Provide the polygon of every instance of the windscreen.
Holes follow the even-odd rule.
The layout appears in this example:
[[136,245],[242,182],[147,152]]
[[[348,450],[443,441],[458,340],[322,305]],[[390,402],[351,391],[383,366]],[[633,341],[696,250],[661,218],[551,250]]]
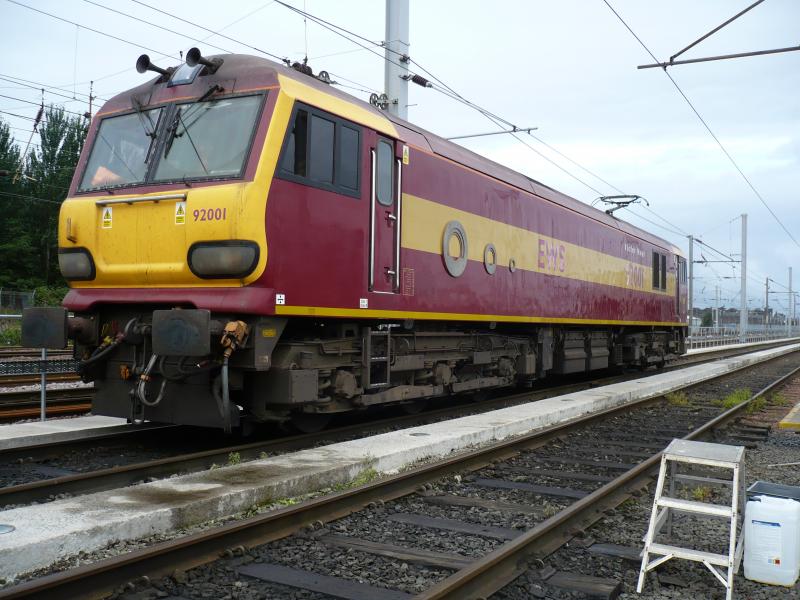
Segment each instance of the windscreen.
[[162,108],[102,119],[79,189],[81,191],[143,182],[147,173],[149,156],[155,137]]
[[246,96],[179,105],[166,128],[164,148],[153,178],[157,181],[179,180],[193,178],[237,176],[241,171],[248,151],[262,96]]

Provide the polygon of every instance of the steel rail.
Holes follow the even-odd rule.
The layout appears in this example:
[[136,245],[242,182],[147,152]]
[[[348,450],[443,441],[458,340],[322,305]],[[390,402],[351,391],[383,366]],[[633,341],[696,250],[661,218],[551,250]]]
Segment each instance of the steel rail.
[[[563,529],[572,525],[577,521],[595,515],[599,517],[598,506],[611,502],[627,493],[626,489],[634,486],[660,466],[662,450],[635,467],[509,542],[501,546],[469,566],[459,571],[417,596],[415,600],[437,600],[487,597],[509,583],[528,567],[524,565],[526,557],[532,556],[540,558],[547,555],[550,551],[538,552],[542,545],[546,545],[549,538],[563,533]],[[799,366],[744,401],[724,412],[688,434],[683,439],[696,439],[735,417],[753,401],[762,396],[800,372]]]
[[[0,386],[15,386],[39,384],[41,377],[37,374],[24,373],[26,374],[18,374],[0,375]],[[47,373],[48,383],[61,382],[71,382],[80,381],[80,376],[76,373]]]
[[[461,405],[438,409],[419,414],[396,417],[325,430],[321,432],[217,448],[148,461],[45,479],[0,489],[0,506],[11,504],[24,504],[45,501],[52,496],[62,494],[76,495],[96,492],[130,485],[151,477],[166,477],[178,472],[194,472],[208,468],[214,463],[225,464],[231,452],[239,454],[243,460],[256,458],[261,451],[272,453],[293,451],[311,446],[320,440],[343,439],[354,433],[363,433],[364,428],[401,427],[423,424],[442,418],[455,418],[467,412],[493,410],[521,401],[533,401],[627,380],[632,376],[612,376],[598,379],[552,387],[537,391],[528,391],[481,402],[479,405]],[[39,447],[27,447],[17,451],[11,450],[11,457],[0,451],[0,457],[9,460],[22,457],[29,458]],[[86,447],[88,439],[66,441],[64,445],[68,447],[75,444]],[[51,456],[54,448],[52,443],[43,447]],[[102,441],[108,437],[104,436],[97,441]],[[640,373],[632,378],[641,378]]]
[[[72,404],[58,403],[56,404],[48,405],[47,410],[48,415],[74,415],[88,413],[91,409],[91,403]],[[41,413],[41,408],[39,404],[35,407],[10,409],[0,410],[0,422],[21,419],[39,417]]]
[[[304,527],[317,525],[337,519],[362,509],[370,503],[390,501],[417,491],[423,484],[456,472],[476,470],[499,460],[506,460],[522,451],[537,447],[566,434],[571,430],[648,403],[656,402],[662,397],[651,397],[575,418],[513,439],[499,442],[348,490],[335,493],[208,530],[19,584],[0,592],[0,600],[39,597],[51,599],[100,598],[126,582],[167,575],[178,569],[185,570],[217,559],[227,550],[264,544],[287,536]],[[647,475],[660,459],[659,453],[653,457],[515,539],[420,595],[419,598],[461,598],[489,596],[484,590],[496,590],[498,581],[504,585],[524,570],[520,560],[530,552],[531,544],[557,528],[575,522],[576,514],[595,513],[598,501],[619,492],[622,484]],[[751,400],[725,412],[691,434],[698,435],[746,406]],[[799,370],[800,367],[758,393],[764,393]],[[719,375],[717,379],[756,365],[746,365]],[[685,387],[689,388],[707,382],[700,382]]]
[[[74,495],[90,493],[129,485],[150,477],[166,477],[178,472],[193,472],[209,468],[214,463],[226,463],[231,453],[237,453],[244,460],[256,458],[260,452],[274,453],[294,451],[312,446],[318,441],[344,439],[353,434],[363,433],[365,428],[404,427],[427,423],[442,418],[463,416],[465,409],[486,411],[500,408],[520,400],[533,401],[592,388],[605,380],[594,380],[576,384],[569,384],[535,392],[525,392],[486,401],[478,405],[470,404],[443,408],[418,414],[406,415],[344,426],[319,432],[216,448],[149,461],[46,479],[0,488],[0,506],[12,504],[26,504],[39,501],[45,501],[52,496],[66,493]],[[8,460],[21,457],[31,457],[31,446],[17,450],[0,451],[0,458]],[[67,440],[64,445],[68,446],[77,442],[80,446],[86,446],[87,440]],[[51,443],[42,446],[50,455],[54,451]],[[108,433],[100,440],[109,438]]]

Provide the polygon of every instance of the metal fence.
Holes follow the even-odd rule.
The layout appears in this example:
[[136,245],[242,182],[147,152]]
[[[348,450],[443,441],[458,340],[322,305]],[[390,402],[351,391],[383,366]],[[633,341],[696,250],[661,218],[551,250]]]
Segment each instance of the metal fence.
[[0,288],[0,313],[20,313],[24,309],[34,305],[35,291],[25,292]]
[[739,328],[735,326],[725,327],[693,327],[687,341],[687,349],[709,348],[719,346],[724,346],[741,343],[752,343],[783,339],[794,337],[800,337],[800,329],[796,326],[792,329],[791,334],[787,326],[782,326],[767,327],[759,325],[751,325],[743,337],[740,333]]

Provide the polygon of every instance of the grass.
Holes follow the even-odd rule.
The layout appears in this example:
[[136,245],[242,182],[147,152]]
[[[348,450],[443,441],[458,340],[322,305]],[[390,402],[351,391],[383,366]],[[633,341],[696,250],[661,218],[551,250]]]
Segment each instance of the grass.
[[751,391],[748,389],[737,389],[722,400],[715,403],[726,409],[730,409],[750,399],[751,395]]
[[378,477],[378,472],[373,468],[369,468],[360,472],[356,478],[349,482],[336,484],[337,485],[332,486],[332,490],[337,492],[342,491],[363,485],[369,483]]
[[765,408],[767,404],[767,400],[764,396],[760,396],[749,403],[746,409],[746,414],[751,414],[756,413],[761,411]]
[[676,391],[678,392],[673,392],[666,395],[666,398],[669,404],[675,406],[684,406],[684,407],[689,405],[689,399],[686,394],[682,391]]
[[291,506],[296,504],[300,502],[300,500],[293,498],[282,498],[275,501],[274,504],[281,506]]
[[705,486],[698,486],[693,489],[691,494],[693,500],[700,502],[707,502],[711,499],[712,495],[712,488]]
[[781,392],[775,392],[770,396],[769,403],[770,405],[779,406],[786,406],[791,404],[790,400],[785,397]]
[[17,346],[21,345],[21,325],[14,323],[6,326],[0,325],[0,345],[5,346]]
[[235,465],[240,464],[241,460],[241,457],[239,452],[230,452],[228,456],[228,465]]

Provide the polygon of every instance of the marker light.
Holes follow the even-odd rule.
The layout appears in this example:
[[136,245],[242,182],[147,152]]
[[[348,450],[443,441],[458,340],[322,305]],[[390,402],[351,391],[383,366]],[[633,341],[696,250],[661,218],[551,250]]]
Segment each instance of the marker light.
[[95,266],[90,252],[84,248],[60,248],[58,256],[59,266],[62,276],[68,280],[91,280],[95,278]]
[[241,240],[225,240],[227,241],[203,242],[194,243],[190,248],[188,254],[188,263],[191,270],[198,278],[241,278],[251,273],[258,263],[259,253],[258,245],[254,242]]

